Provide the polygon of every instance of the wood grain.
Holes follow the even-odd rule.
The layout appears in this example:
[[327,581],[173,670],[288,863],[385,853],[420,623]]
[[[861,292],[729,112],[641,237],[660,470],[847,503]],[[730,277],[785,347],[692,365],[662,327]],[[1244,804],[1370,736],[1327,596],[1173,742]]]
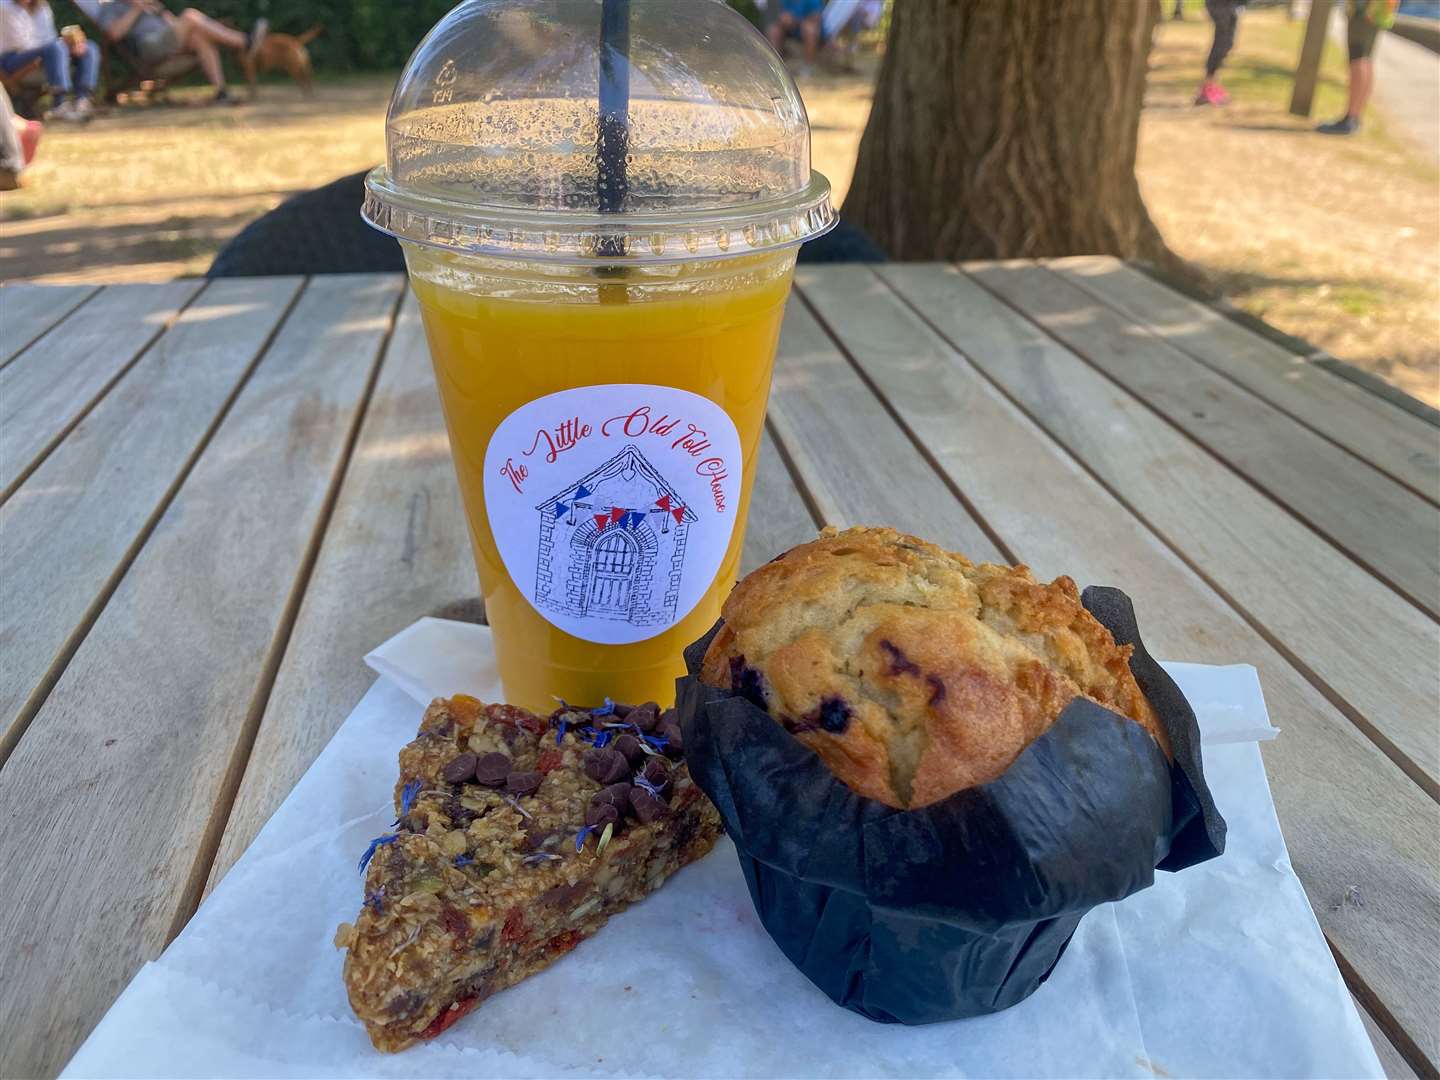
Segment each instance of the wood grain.
[[329,506],[401,285],[400,278],[347,275],[312,282],[0,774],[0,816],[23,827],[0,831],[0,870],[6,902],[0,914],[0,1010],[8,1036],[0,1042],[0,1076],[52,1075],[144,961],[156,956],[198,896],[307,573],[322,516]]
[[792,464],[821,523],[833,525],[882,524],[911,532],[985,560],[1004,557],[941,479],[916,453],[916,447],[849,365],[806,305],[792,299],[785,316],[768,412],[778,442]]
[[[1222,593],[1434,797],[1440,797],[1440,746],[1435,738],[1434,719],[1440,712],[1440,684],[1412,674],[1432,670],[1440,639],[1435,622],[1376,581],[1373,576],[1109,380],[1020,315],[997,304],[982,290],[966,289],[942,269],[929,267],[886,271],[929,315],[939,329],[1037,419],[1043,427]],[[990,282],[1015,271],[985,263],[976,267],[976,277]]]
[[0,762],[5,758],[145,537],[300,286],[300,278],[256,278],[215,282],[140,359],[128,376],[88,414],[0,509],[0,655]]
[[779,449],[767,426],[762,438],[741,562],[742,575],[773,559],[777,554],[814,538],[819,524],[811,515]]
[[402,306],[341,491],[262,720],[206,889],[218,882],[300,778],[375,678],[362,659],[366,653],[423,615],[478,594],[478,584],[447,437],[417,304],[411,294]]
[[[1361,977],[1435,1059],[1437,1035],[1430,1003],[1440,992],[1440,963],[1426,944],[1440,933],[1440,809],[1215,592],[1041,428],[1089,404],[1078,376],[1045,383],[1050,393],[1034,396],[1045,411],[1026,416],[980,372],[1017,373],[1047,362],[1038,332],[955,270],[934,266],[888,266],[879,273],[960,345],[968,361],[861,270],[826,271],[818,284],[801,275],[808,296],[836,318],[847,343],[901,416],[936,447],[938,458],[998,533],[1043,579],[1067,572],[1083,583],[1120,584],[1134,599],[1147,644],[1159,656],[1211,663],[1249,663],[1257,666],[1271,716],[1283,735],[1262,751],[1292,858],[1325,932]],[[1096,419],[1116,436],[1125,419],[1103,412]],[[1363,890],[1364,907],[1345,902],[1356,884]]]
[[1044,267],[1029,263],[987,263],[976,275],[977,279],[1273,498],[1435,617],[1440,611],[1440,510],[1366,463],[1336,447],[1253,394],[1201,364]]
[[1434,500],[1440,496],[1440,429],[1258,335],[1205,304],[1190,299],[1116,259],[1102,256],[1084,256],[1046,262],[1050,269],[1131,320],[1161,336],[1176,349],[1216,370],[1357,456]]
[[1386,1077],[1390,1080],[1418,1080],[1417,1073],[1394,1046],[1375,1020],[1358,1000],[1354,1003],[1379,1058]]
[[201,281],[178,281],[160,285],[119,285],[109,287],[68,319],[63,333],[45,336],[0,371],[0,502],[9,497],[25,474],[94,404],[142,351],[152,343],[203,285]]
[[94,285],[43,285],[22,282],[8,284],[0,289],[0,368],[42,335],[46,333],[97,291]]

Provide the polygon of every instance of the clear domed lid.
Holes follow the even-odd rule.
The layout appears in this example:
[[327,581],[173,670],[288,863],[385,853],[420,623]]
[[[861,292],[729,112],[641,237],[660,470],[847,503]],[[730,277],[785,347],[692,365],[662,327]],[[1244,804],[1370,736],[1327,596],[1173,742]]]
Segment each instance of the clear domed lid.
[[793,245],[826,231],[835,221],[826,178],[811,170],[809,126],[803,103],[781,60],[751,24],[721,0],[466,0],[446,15],[419,45],[398,81],[387,115],[387,162],[369,174],[363,215],[370,224],[402,239],[445,249],[529,258],[659,262],[723,256]]

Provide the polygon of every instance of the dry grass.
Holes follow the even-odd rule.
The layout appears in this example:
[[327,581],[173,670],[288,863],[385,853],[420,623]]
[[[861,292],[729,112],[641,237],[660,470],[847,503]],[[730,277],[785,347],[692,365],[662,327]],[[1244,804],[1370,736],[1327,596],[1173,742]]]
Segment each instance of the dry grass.
[[233,107],[202,105],[208,91],[196,85],[174,92],[175,105],[126,106],[100,117],[82,130],[50,124],[22,190],[0,196],[0,278],[63,281],[146,281],[204,272],[218,248],[243,225],[293,193],[371,165],[383,158],[383,112],[393,79],[383,76],[328,82],[308,101],[289,85],[263,85],[256,103]]
[[[1273,324],[1385,377],[1432,404],[1440,399],[1440,177],[1375,123],[1357,140],[1322,140],[1285,111],[1301,29],[1275,12],[1246,15],[1226,77],[1236,103],[1224,110],[1195,109],[1189,103],[1209,39],[1209,22],[1199,18],[1160,29],[1141,137],[1140,177],[1149,207],[1174,249],[1202,269],[1229,299]],[[155,280],[202,272],[219,246],[246,222],[294,192],[374,164],[383,154],[382,116],[391,78],[369,77],[324,83],[313,101],[284,84],[263,86],[259,103],[237,108],[199,108],[202,88],[187,89],[176,107],[125,108],[81,130],[49,132],[25,190],[0,197],[0,279]],[[870,79],[866,76],[820,76],[802,83],[814,130],[814,160],[843,198],[868,110]],[[1333,116],[1343,99],[1343,59],[1330,47],[1316,113]]]
[[[1313,135],[1312,124],[1286,112],[1303,23],[1287,24],[1280,12],[1253,12],[1242,19],[1237,47],[1222,77],[1234,103],[1223,109],[1195,108],[1191,103],[1209,38],[1208,20],[1162,25],[1152,59],[1138,170],[1147,205],[1173,249],[1203,270],[1226,297],[1271,324],[1385,378],[1430,404],[1440,404],[1440,175],[1384,129],[1383,117],[1374,117],[1360,137],[1342,140]],[[1333,42],[1328,47],[1316,100],[1316,118],[1330,119],[1344,111],[1344,56]]]

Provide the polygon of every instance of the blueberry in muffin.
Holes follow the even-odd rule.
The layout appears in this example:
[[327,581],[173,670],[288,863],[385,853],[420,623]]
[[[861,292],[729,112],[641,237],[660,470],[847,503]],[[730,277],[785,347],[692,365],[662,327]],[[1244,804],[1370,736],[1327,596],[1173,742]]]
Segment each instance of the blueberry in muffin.
[[1087,699],[1144,727],[1170,758],[1169,739],[1129,668],[1132,646],[1121,646],[1084,606],[1070,577],[1038,583],[1026,567],[979,564],[891,528],[830,529],[747,576],[723,605],[723,625],[705,654],[700,681],[753,701],[815,753],[852,791],[895,808],[916,809],[1000,777],[1026,748],[1046,732],[1073,699]]

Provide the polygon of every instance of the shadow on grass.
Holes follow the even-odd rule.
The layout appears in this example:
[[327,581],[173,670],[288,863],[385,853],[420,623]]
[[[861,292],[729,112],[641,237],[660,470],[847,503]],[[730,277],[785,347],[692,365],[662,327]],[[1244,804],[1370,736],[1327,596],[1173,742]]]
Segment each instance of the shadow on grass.
[[129,222],[96,225],[85,216],[67,215],[57,218],[51,227],[27,228],[22,235],[10,228],[0,242],[0,279],[11,281],[48,275],[70,275],[163,263],[181,262],[214,255],[225,242],[264,209],[249,204],[232,212],[194,215],[172,215],[159,221]]
[[1279,289],[1299,291],[1329,287],[1336,291],[1351,290],[1383,295],[1393,287],[1391,283],[1372,278],[1323,278],[1308,276],[1297,276],[1221,268],[1192,261],[1192,266],[1199,270],[1219,293],[1229,297],[1242,297],[1268,289]]
[[1225,123],[1221,125],[1229,130],[1262,133],[1277,133],[1291,135],[1314,135],[1314,125],[1317,121],[1308,121],[1297,117],[1294,125],[1235,122],[1231,123]]

